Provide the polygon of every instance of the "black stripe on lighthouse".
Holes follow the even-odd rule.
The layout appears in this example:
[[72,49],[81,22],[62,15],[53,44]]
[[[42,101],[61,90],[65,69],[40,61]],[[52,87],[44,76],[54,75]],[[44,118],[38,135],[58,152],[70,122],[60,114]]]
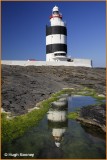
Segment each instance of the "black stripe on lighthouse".
[[67,30],[65,26],[46,26],[46,36],[54,34],[62,34],[67,36]]
[[51,45],[46,45],[46,53],[48,53],[46,54],[55,52],[60,51],[65,51],[67,54],[67,45],[65,44],[49,44]]

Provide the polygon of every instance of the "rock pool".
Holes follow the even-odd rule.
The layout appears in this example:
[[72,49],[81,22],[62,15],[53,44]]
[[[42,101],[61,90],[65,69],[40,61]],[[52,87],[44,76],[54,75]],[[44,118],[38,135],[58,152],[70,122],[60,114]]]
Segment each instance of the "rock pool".
[[71,158],[71,159],[75,158],[80,159],[84,158],[86,159],[91,158],[89,159],[96,158],[105,158],[106,156],[106,142],[104,136],[96,132],[98,131],[91,132],[84,126],[75,120],[73,120],[67,119],[66,115],[70,112],[74,111],[83,106],[89,105],[97,103],[96,99],[93,98],[89,96],[70,96],[68,98],[66,107],[62,109],[56,109],[50,108],[50,109],[40,122],[38,126],[35,126],[31,128],[21,137],[14,140],[10,143],[10,142],[3,144],[2,145],[2,158],[10,159],[21,158],[31,159],[32,158]]

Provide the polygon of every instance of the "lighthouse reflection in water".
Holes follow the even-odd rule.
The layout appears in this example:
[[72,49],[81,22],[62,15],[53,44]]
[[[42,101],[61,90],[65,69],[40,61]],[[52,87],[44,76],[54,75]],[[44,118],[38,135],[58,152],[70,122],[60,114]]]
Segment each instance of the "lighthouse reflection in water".
[[61,143],[63,139],[64,133],[65,133],[68,126],[68,121],[66,116],[67,114],[68,107],[68,103],[67,98],[61,98],[57,101],[52,103],[51,106],[51,107],[47,114],[48,123],[48,127],[51,128],[52,132],[52,135],[54,139],[55,143],[56,146],[59,147],[61,146]]

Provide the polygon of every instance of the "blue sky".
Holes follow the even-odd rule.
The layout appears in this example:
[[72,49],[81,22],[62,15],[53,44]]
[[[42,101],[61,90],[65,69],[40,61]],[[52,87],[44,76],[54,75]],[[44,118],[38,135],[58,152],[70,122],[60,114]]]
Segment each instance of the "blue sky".
[[67,39],[68,55],[74,58],[88,58],[93,60],[93,65],[96,67],[105,67],[106,63],[105,57],[106,55],[106,2],[49,2],[38,2],[2,2],[2,59],[9,60],[25,60],[32,59],[41,60],[45,60],[46,56],[46,32],[45,34],[46,28],[46,24],[50,25],[49,21],[49,17],[52,12],[52,8],[56,5],[58,6],[63,16],[63,21],[67,22],[67,35],[68,33]]

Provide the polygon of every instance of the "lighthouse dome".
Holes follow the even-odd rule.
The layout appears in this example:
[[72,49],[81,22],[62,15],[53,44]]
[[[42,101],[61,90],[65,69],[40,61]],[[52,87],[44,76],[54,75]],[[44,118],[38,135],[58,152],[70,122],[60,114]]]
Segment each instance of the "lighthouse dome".
[[53,9],[53,13],[55,11],[59,11],[59,9],[56,5]]

